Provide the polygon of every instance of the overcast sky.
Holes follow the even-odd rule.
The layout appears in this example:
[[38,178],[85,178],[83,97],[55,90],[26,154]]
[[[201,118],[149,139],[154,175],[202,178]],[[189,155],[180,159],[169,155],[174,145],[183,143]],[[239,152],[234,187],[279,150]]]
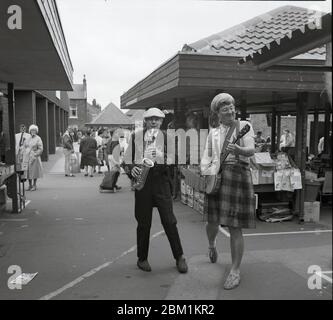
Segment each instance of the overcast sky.
[[300,6],[327,12],[331,11],[331,1],[325,1],[245,1],[173,0],[57,0],[61,20],[74,69],[74,83],[82,83],[83,75],[86,74],[88,90],[88,102],[95,98],[104,108],[110,101],[120,107],[120,96],[164,62],[178,52],[185,43],[189,44],[212,34],[216,33],[283,5],[291,5]]

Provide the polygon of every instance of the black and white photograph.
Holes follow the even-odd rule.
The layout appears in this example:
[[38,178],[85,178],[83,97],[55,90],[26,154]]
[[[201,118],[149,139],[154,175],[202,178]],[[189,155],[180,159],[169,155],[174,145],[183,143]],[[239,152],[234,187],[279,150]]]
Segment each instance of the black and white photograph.
[[332,48],[331,1],[127,0],[0,0],[0,300],[112,300],[109,312],[110,318],[210,317],[218,317],[226,301],[253,300],[332,300]]

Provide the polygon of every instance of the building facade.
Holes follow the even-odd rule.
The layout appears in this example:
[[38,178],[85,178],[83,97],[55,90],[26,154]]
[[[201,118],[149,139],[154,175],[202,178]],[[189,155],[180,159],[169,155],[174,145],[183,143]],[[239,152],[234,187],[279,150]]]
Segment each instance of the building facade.
[[[15,100],[15,132],[19,132],[19,128],[22,123],[28,129],[31,124],[36,124],[39,128],[39,134],[42,139],[44,145],[44,149],[41,159],[47,162],[50,154],[55,154],[56,148],[60,143],[60,138],[65,129],[68,125],[68,119],[69,101],[67,92],[53,91],[42,91],[20,90],[16,90],[14,94]],[[9,133],[8,102],[3,94],[0,98],[0,130],[5,133],[6,144],[9,150]]]
[[85,125],[87,123],[92,121],[100,114],[101,110],[101,106],[97,103],[95,99],[93,100],[92,104],[88,103],[87,98],[87,81],[85,75],[82,84],[74,84],[73,87],[74,90],[71,92],[69,92],[69,113],[68,124],[72,127],[78,129],[82,129]]

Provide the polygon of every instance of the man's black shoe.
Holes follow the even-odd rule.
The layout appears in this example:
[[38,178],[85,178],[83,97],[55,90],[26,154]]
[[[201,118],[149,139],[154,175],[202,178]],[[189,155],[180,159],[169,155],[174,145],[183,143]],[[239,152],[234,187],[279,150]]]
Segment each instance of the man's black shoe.
[[142,270],[148,272],[150,272],[152,270],[150,265],[149,264],[147,260],[142,261],[138,260],[137,262],[137,266]]
[[188,271],[188,267],[185,259],[183,256],[179,258],[176,263],[177,268],[180,273],[187,273]]

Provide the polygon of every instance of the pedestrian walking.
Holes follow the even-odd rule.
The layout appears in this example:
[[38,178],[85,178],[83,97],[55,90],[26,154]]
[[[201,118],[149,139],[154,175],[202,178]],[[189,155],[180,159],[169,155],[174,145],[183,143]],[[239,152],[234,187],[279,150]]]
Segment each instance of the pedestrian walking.
[[110,168],[108,158],[107,146],[109,141],[111,141],[111,136],[109,130],[105,129],[102,135],[102,149],[101,154],[102,152],[101,159],[102,160],[104,165],[106,165],[108,173],[110,170]]
[[[249,158],[253,155],[255,150],[253,129],[251,125],[248,121],[235,121],[236,112],[234,98],[230,95],[226,93],[221,93],[214,97],[211,103],[211,111],[217,114],[220,123],[219,127],[212,129],[207,138],[206,147],[201,162],[201,171],[203,175],[216,175],[219,171],[221,165],[222,167],[221,180],[221,185],[216,195],[207,195],[207,205],[205,209],[205,215],[207,219],[207,224],[206,229],[209,245],[209,257],[211,262],[215,263],[218,257],[218,253],[216,247],[216,240],[220,225],[228,227],[230,234],[230,241],[232,262],[232,266],[224,284],[224,289],[232,289],[238,286],[240,282],[240,266],[243,254],[244,242],[242,228],[255,228],[255,201],[251,174],[249,166]],[[228,143],[228,137],[230,136],[229,141],[233,141],[237,134],[245,125],[249,125],[251,130],[242,138],[238,144]],[[220,164],[221,154],[229,154],[223,163]]]
[[103,158],[104,158],[103,142],[103,138],[104,130],[102,129],[98,129],[95,139],[97,143],[97,149],[96,153],[98,164],[98,173],[101,174],[102,174],[101,168],[104,164]]
[[121,158],[121,151],[119,139],[119,134],[117,130],[116,129],[113,133],[111,138],[107,144],[106,151],[107,149],[107,158],[110,169],[112,173],[112,182],[113,180],[112,187],[113,191],[117,191],[121,189],[121,187],[117,185],[118,178],[120,173]]
[[65,176],[68,177],[74,177],[73,170],[74,160],[78,161],[76,154],[75,156],[74,147],[74,132],[72,128],[68,126],[68,128],[65,132],[62,138],[63,144],[63,151],[65,158]]
[[20,132],[15,134],[16,155],[16,167],[17,171],[21,173],[25,179],[27,167],[23,165],[24,154],[26,150],[24,146],[26,141],[30,139],[31,135],[30,134],[26,132],[26,127],[23,123],[20,126]]
[[92,137],[90,136],[91,132],[88,128],[85,134],[85,138],[82,139],[80,143],[81,161],[81,165],[80,163],[81,169],[85,169],[85,174],[83,175],[87,176],[90,175],[90,177],[93,177],[93,173],[94,167],[98,165],[97,159],[96,156],[97,144],[96,140]]
[[[163,112],[156,108],[151,108],[145,112],[143,116],[146,124],[146,130],[138,131],[132,134],[129,144],[130,147],[126,150],[124,166],[126,172],[131,179],[137,179],[141,174],[143,169],[140,168],[143,158],[149,158],[155,165],[148,170],[148,174],[141,190],[135,190],[135,217],[137,221],[137,266],[142,270],[147,272],[151,271],[151,267],[148,261],[148,256],[150,233],[153,207],[157,207],[159,212],[162,224],[169,241],[176,264],[177,268],[180,273],[186,273],[188,269],[180,239],[177,227],[177,221],[173,211],[173,204],[171,190],[170,168],[164,160],[164,151],[166,148],[166,139],[162,139],[164,134],[160,129],[162,123],[165,116]],[[139,143],[136,141],[143,141],[143,146]],[[138,158],[137,159],[137,155],[142,155]]]
[[29,126],[29,131],[31,138],[25,141],[25,145],[24,146],[26,150],[25,153],[24,159],[23,161],[27,163],[26,168],[27,166],[27,178],[29,182],[29,186],[27,190],[30,191],[36,191],[37,187],[37,179],[44,177],[43,176],[43,171],[42,167],[41,156],[43,152],[43,144],[42,140],[38,135],[38,127],[33,124]]

